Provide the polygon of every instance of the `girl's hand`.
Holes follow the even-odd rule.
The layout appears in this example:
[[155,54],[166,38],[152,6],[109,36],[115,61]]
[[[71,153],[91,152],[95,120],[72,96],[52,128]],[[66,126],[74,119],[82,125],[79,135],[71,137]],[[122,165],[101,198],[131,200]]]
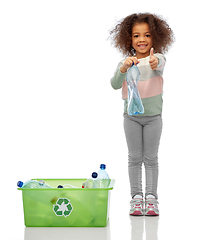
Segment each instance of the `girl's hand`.
[[129,67],[131,67],[133,64],[133,62],[136,66],[139,62],[139,60],[135,57],[128,57],[125,61],[123,65],[120,69],[122,73],[125,73]]
[[152,48],[151,47],[150,54],[150,58],[149,63],[152,70],[156,70],[159,62],[159,60],[156,56],[155,58],[153,51],[155,50]]

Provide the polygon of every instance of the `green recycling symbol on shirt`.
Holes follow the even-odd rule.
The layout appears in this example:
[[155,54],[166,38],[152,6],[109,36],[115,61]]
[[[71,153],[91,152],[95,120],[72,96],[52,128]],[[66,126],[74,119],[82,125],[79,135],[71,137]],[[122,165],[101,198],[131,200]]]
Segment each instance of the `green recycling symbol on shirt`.
[[70,200],[69,200],[66,198],[59,198],[56,203],[56,205],[53,205],[53,209],[54,213],[58,216],[62,216],[66,217],[70,215],[73,209],[72,204],[71,206]]

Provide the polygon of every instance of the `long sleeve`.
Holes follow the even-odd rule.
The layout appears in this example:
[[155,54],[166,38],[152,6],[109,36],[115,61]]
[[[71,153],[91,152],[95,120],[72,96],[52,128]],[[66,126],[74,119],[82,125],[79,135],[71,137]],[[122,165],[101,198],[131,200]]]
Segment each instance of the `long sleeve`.
[[164,56],[164,55],[157,53],[153,55],[155,55],[159,60],[159,63],[156,70],[159,71],[163,71],[165,65],[166,59]]
[[114,75],[111,79],[111,86],[115,89],[119,89],[121,88],[123,83],[125,80],[125,79],[127,72],[123,73],[121,73],[120,69],[123,64],[123,61],[121,61],[118,65],[116,71]]

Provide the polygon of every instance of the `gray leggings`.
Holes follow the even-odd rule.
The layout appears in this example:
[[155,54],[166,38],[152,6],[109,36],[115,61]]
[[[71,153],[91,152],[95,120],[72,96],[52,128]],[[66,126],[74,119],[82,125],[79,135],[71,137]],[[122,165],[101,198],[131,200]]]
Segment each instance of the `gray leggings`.
[[124,114],[124,128],[128,149],[128,167],[130,183],[132,197],[137,194],[143,195],[142,186],[142,163],[144,163],[146,176],[146,195],[151,194],[158,198],[157,192],[158,174],[158,151],[159,145],[162,129],[162,119],[161,114],[154,116],[131,116],[125,113]]

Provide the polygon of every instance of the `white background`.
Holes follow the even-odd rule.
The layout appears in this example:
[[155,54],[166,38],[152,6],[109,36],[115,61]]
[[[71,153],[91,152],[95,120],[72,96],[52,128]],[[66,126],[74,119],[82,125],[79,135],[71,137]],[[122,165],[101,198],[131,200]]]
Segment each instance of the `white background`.
[[[173,1],[169,4],[165,0],[147,1],[124,1],[120,0],[100,1],[89,0],[69,1],[38,0],[34,1],[15,1],[5,0],[0,2],[0,136],[1,184],[1,214],[3,222],[2,235],[5,239],[24,239],[24,231],[21,192],[16,189],[16,181],[32,178],[87,178],[93,171],[97,171],[101,163],[106,163],[109,176],[117,181],[112,193],[111,206],[111,214],[116,215],[115,210],[120,207],[128,214],[130,197],[127,168],[127,150],[123,128],[123,102],[121,98],[121,90],[115,92],[110,85],[110,80],[122,55],[113,48],[108,40],[109,32],[119,20],[130,14],[137,12],[149,12],[162,15],[168,22],[175,34],[176,41],[166,56],[167,61],[164,73],[164,82],[163,131],[159,153],[160,174],[159,179],[159,197],[162,207],[167,205],[169,200],[172,213],[181,214],[185,212],[184,203],[193,214],[198,214],[201,203],[201,199],[205,199],[205,136],[206,132],[205,121],[205,42],[205,8],[203,0],[191,1]],[[111,240],[115,239],[118,228],[111,228]],[[7,231],[7,238],[3,234]],[[130,239],[128,235],[124,239]]]

